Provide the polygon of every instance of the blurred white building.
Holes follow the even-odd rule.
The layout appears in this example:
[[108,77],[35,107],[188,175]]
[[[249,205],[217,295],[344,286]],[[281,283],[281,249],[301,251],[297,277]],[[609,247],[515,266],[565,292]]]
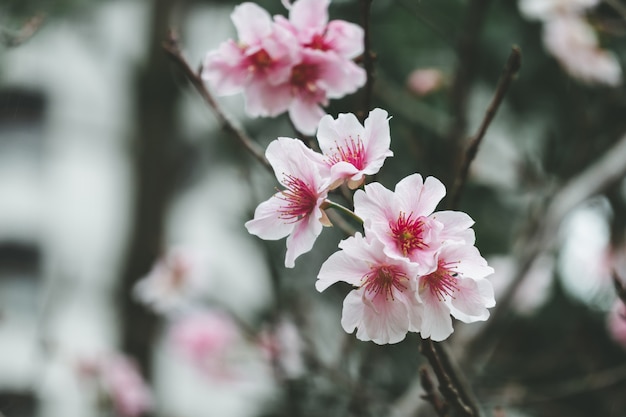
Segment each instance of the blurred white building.
[[[117,320],[112,291],[119,276],[127,243],[133,192],[129,151],[133,125],[133,99],[135,70],[145,56],[150,1],[108,1],[81,12],[80,17],[50,18],[33,38],[19,47],[0,51],[0,211],[0,412],[9,417],[87,417],[96,413],[92,399],[75,377],[78,358],[116,349],[118,342]],[[249,191],[234,168],[225,163],[207,167],[197,182],[174,201],[167,225],[169,243],[191,245],[207,252],[220,278],[213,289],[224,296],[223,303],[248,319],[270,300],[264,263],[251,238],[231,231],[244,226],[233,223],[250,209]],[[192,369],[185,369],[164,345],[157,353],[157,401],[169,415],[184,416],[202,415],[237,416],[253,415],[257,404],[273,392],[270,376],[254,352],[247,355],[253,371],[244,385],[222,387],[202,383]],[[227,10],[204,7],[192,9],[185,30],[191,62],[199,62],[205,51],[223,41],[232,29]],[[192,133],[215,130],[212,117],[192,91],[186,91],[180,113],[184,126]],[[247,401],[237,400],[243,394]]]

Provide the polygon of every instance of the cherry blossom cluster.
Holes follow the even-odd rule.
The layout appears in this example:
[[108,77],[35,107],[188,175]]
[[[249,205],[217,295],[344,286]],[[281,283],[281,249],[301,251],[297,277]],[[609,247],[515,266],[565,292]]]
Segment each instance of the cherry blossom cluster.
[[363,29],[356,25],[342,20],[328,21],[328,7],[331,0],[298,0],[292,4],[284,3],[289,9],[289,18],[278,15],[273,18],[268,12],[254,3],[246,2],[236,7],[231,15],[239,40],[229,40],[221,44],[218,49],[208,53],[203,64],[202,78],[207,81],[218,95],[244,94],[247,113],[252,117],[265,116],[276,116],[288,111],[290,118],[297,129],[304,134],[314,134],[320,120],[325,113],[322,107],[328,105],[329,99],[339,98],[354,92],[366,82],[365,71],[352,60],[363,53]]
[[601,0],[519,0],[519,7],[523,15],[530,19],[543,21],[543,40],[546,50],[555,57],[566,72],[573,77],[589,84],[602,84],[612,86],[619,86],[622,81],[622,71],[617,58],[613,52],[601,48],[595,30],[585,18],[584,14],[589,10],[599,4]]
[[356,330],[357,339],[383,344],[400,342],[410,330],[436,341],[445,340],[453,331],[451,315],[464,322],[486,320],[490,314],[487,309],[495,305],[492,284],[485,278],[493,272],[474,245],[473,221],[467,214],[456,211],[435,211],[436,206],[445,195],[445,186],[434,177],[423,178],[416,173],[401,180],[392,192],[374,181],[353,193],[354,212],[327,199],[330,191],[344,184],[353,189],[360,187],[368,176],[378,172],[387,157],[391,156],[388,112],[374,108],[362,126],[353,114],[340,114],[336,120],[327,115],[321,120],[317,135],[320,152],[313,151],[297,139],[281,137],[269,144],[266,154],[283,189],[258,206],[252,219],[245,224],[249,232],[263,239],[276,240],[287,236],[285,266],[294,267],[296,258],[312,248],[323,227],[331,224],[324,210],[329,207],[340,208],[362,222],[365,234],[357,233],[339,243],[340,250],[323,263],[315,287],[321,292],[337,281],[347,282],[356,288],[347,295],[343,305],[342,326],[349,334]]

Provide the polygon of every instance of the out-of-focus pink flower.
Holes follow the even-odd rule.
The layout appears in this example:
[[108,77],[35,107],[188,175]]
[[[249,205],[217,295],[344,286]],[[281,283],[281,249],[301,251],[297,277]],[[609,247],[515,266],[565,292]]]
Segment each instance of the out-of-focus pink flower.
[[607,326],[609,333],[615,342],[616,342],[626,349],[626,306],[622,301],[618,299],[613,306],[607,317]]
[[327,195],[328,185],[328,178],[322,175],[320,170],[324,167],[323,157],[305,146],[300,140],[289,138],[279,138],[268,145],[266,156],[273,168],[278,180],[285,188],[257,207],[254,214],[254,219],[245,223],[247,230],[252,234],[266,240],[277,240],[289,235],[286,243],[287,247],[285,266],[290,268],[294,267],[296,258],[302,254],[308,252],[321,232],[324,225],[331,225],[321,206]]
[[293,33],[303,47],[325,51],[331,51],[348,60],[355,58],[363,53],[364,45],[363,41],[364,33],[360,26],[341,20],[334,20],[328,23],[328,7],[331,0],[298,0],[289,6],[289,20],[281,16],[275,16],[276,23],[284,27]]
[[377,108],[371,111],[363,127],[354,114],[340,114],[335,121],[330,115],[324,116],[320,122],[317,134],[318,142],[321,150],[327,159],[327,163],[331,168],[331,189],[339,185],[346,179],[351,189],[357,188],[364,180],[366,175],[376,174],[382,166],[386,158],[394,154],[390,149],[390,137],[388,115],[386,111]]
[[342,250],[335,253],[324,262],[318,275],[316,289],[321,292],[334,283],[340,281],[346,282],[357,288],[348,294],[344,301],[341,323],[346,332],[351,333],[357,328],[356,336],[360,340],[367,341],[371,340],[378,344],[396,343],[404,339],[408,331],[419,331],[421,320],[421,307],[415,296],[415,278],[419,267],[405,259],[391,258],[385,255],[382,243],[375,239],[367,240],[359,232],[356,235],[340,242],[339,246]]
[[366,235],[373,235],[384,244],[384,251],[388,256],[396,258],[407,258],[420,266],[419,273],[423,275],[436,270],[437,266],[436,254],[445,243],[460,243],[473,245],[475,240],[474,231],[470,228],[474,222],[466,213],[454,211],[446,211],[434,212],[438,203],[445,195],[445,186],[437,179],[429,176],[424,182],[420,174],[413,174],[401,180],[395,187],[395,193],[376,183],[366,184],[364,190],[357,190],[354,196],[355,213],[363,219]]
[[291,76],[287,84],[280,87],[290,91],[292,95],[292,100],[289,106],[289,115],[296,128],[304,134],[314,134],[320,120],[325,114],[322,106],[328,105],[328,98],[339,98],[354,92],[365,83],[366,76],[363,69],[337,55],[313,49],[304,49],[301,54],[302,60],[292,68]]
[[231,16],[239,37],[239,42],[229,40],[221,44],[218,49],[207,54],[202,71],[202,79],[207,80],[218,95],[225,95],[246,92],[246,110],[252,116],[274,116],[286,111],[291,99],[288,91],[276,90],[269,96],[262,94],[274,86],[286,82],[289,78],[294,64],[299,61],[300,48],[296,40],[288,30],[274,24],[269,13],[254,3],[243,3],[235,8]]
[[439,89],[444,84],[444,78],[443,74],[439,69],[431,68],[420,68],[422,69],[417,69],[410,73],[406,84],[409,91],[419,97],[425,96]]
[[116,353],[96,358],[79,360],[79,368],[80,376],[94,380],[101,391],[111,403],[118,417],[137,417],[151,410],[153,405],[152,396],[150,391],[139,371],[137,364],[129,357]]
[[169,332],[170,340],[175,350],[208,375],[214,377],[221,377],[230,376],[226,360],[230,352],[241,337],[239,329],[231,317],[220,311],[204,310],[181,316],[174,321]]
[[622,71],[616,56],[612,53],[599,47],[596,35],[592,27],[579,16],[570,14],[556,16],[544,24],[543,40],[547,50],[557,59],[565,71],[573,77],[590,84],[603,84],[611,86],[619,86],[622,81]]
[[338,98],[354,92],[366,82],[365,71],[351,60],[363,52],[363,30],[355,24],[337,20],[328,22],[328,0],[299,0],[292,4],[284,4],[291,11],[289,20],[277,15],[273,21],[267,11],[252,3],[245,3],[237,7],[231,17],[237,29],[239,41],[228,40],[216,50],[208,53],[203,66],[202,77],[211,84],[217,94],[226,95],[244,92],[247,113],[253,117],[262,116],[275,116],[287,111],[296,128],[306,134],[314,134],[320,119],[325,113],[321,107],[328,105],[328,99]]
[[489,316],[488,308],[495,306],[494,292],[491,284],[485,277],[493,273],[493,268],[489,267],[474,246],[450,244],[442,247],[437,257],[437,269],[431,273],[419,277],[418,292],[418,297],[424,305],[420,333],[422,337],[438,341],[446,339],[453,331],[451,315],[466,323],[486,320]]
[[568,14],[580,14],[591,8],[592,8],[599,4],[601,0],[519,0],[519,9],[526,18],[540,20],[550,20],[557,15]]
[[303,375],[305,371],[305,366],[302,354],[304,347],[304,343],[296,326],[292,320],[282,317],[274,326],[271,330],[264,330],[259,336],[259,345],[268,360],[278,364],[280,369],[286,378],[295,379]]
[[157,313],[166,314],[185,307],[206,288],[208,277],[207,257],[192,248],[174,247],[169,249],[165,255],[157,261],[148,274],[136,284],[133,290],[135,298],[153,309]]

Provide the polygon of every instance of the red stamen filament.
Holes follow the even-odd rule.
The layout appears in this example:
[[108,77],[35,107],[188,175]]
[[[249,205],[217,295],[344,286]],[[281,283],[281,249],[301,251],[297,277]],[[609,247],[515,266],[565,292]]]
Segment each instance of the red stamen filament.
[[431,294],[436,295],[439,301],[444,301],[447,297],[454,298],[454,294],[458,291],[459,287],[457,286],[458,278],[457,279],[458,274],[446,268],[440,262],[437,271],[425,276],[423,279],[424,284],[428,286]]
[[390,223],[391,235],[395,240],[398,247],[404,256],[408,256],[413,250],[418,249],[423,250],[430,246],[423,241],[423,234],[425,230],[425,224],[423,215],[415,219],[414,220],[412,212],[407,218],[405,213],[401,212],[395,224]]
[[349,163],[359,170],[361,170],[366,166],[365,155],[365,150],[363,142],[358,135],[356,141],[351,135],[348,141],[347,139],[342,147],[337,144],[335,153],[329,158],[329,163],[332,165],[342,161],[348,162]]
[[309,185],[302,180],[291,175],[286,175],[286,179],[285,183],[286,189],[280,192],[279,198],[286,202],[278,210],[280,218],[294,223],[309,215],[315,209],[317,202],[317,194],[313,191]]
[[373,268],[366,274],[362,277],[362,286],[366,292],[372,293],[376,296],[383,294],[386,300],[395,300],[394,295],[394,289],[401,292],[402,292],[408,288],[402,283],[408,279],[405,273],[398,267],[391,265],[379,265]]

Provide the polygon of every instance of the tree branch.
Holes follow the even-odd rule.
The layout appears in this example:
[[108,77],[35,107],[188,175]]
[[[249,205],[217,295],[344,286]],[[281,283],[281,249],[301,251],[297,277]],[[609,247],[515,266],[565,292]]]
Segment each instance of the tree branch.
[[564,185],[553,197],[545,210],[545,214],[535,225],[532,232],[528,236],[520,245],[522,250],[518,257],[518,265],[517,272],[510,284],[499,298],[498,303],[491,313],[491,317],[464,350],[466,358],[472,358],[488,340],[492,337],[503,320],[517,290],[525,278],[533,262],[539,255],[548,250],[555,244],[558,230],[563,218],[581,203],[611,187],[623,179],[626,174],[626,134],[624,134],[602,157]]
[[470,166],[477,154],[480,145],[484,136],[494,117],[513,79],[521,67],[521,50],[514,45],[501,74],[495,93],[478,130],[471,139],[465,152],[462,164],[456,178],[453,191],[451,197],[450,207],[454,209],[458,208],[459,201],[468,176]]
[[461,416],[470,417],[478,417],[478,411],[471,408],[463,399],[457,387],[443,365],[435,347],[435,343],[430,339],[424,339],[420,345],[420,349],[422,353],[428,360],[439,382],[439,390],[448,403],[453,407],[458,410]]
[[204,100],[212,109],[222,128],[235,136],[238,140],[255,158],[271,172],[274,172],[269,162],[266,158],[263,150],[253,139],[249,137],[245,131],[235,125],[224,112],[207,88],[199,74],[193,70],[183,55],[179,46],[178,38],[175,32],[170,30],[168,37],[163,44],[163,48],[169,56],[179,67],[189,81],[198,92]]

